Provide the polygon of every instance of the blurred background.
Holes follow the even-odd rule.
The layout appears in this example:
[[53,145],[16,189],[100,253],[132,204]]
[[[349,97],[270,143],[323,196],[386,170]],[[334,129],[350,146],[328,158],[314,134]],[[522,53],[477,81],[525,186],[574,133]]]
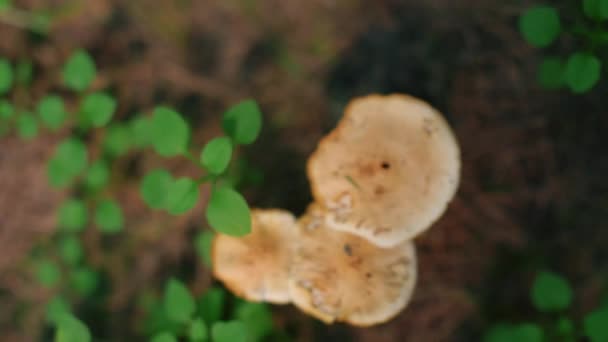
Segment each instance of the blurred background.
[[[179,110],[193,127],[193,142],[200,144],[221,133],[221,113],[243,98],[255,98],[264,113],[264,127],[257,143],[239,150],[238,157],[245,165],[241,190],[252,207],[281,207],[301,214],[311,199],[304,166],[319,139],[336,125],[348,100],[369,93],[408,93],[428,101],[447,117],[461,146],[463,163],[461,187],[444,216],[426,233],[416,239],[419,258],[419,281],[411,304],[391,322],[370,328],[354,328],[343,324],[323,325],[290,306],[267,306],[280,339],[296,341],[481,341],[489,328],[500,322],[549,324],[550,316],[539,314],[530,300],[530,290],[539,271],[550,270],[569,280],[573,301],[564,314],[582,328],[584,315],[596,309],[606,295],[608,256],[608,182],[606,82],[600,82],[585,94],[575,94],[566,89],[546,90],[537,84],[537,67],[547,52],[528,45],[518,30],[518,18],[533,2],[488,0],[318,0],[296,1],[266,0],[89,0],[85,1],[13,0],[12,8],[0,13],[0,57],[32,62],[32,84],[5,97],[32,104],[49,92],[63,94],[68,108],[76,106],[76,98],[64,90],[58,80],[64,63],[75,49],[86,49],[97,63],[98,74],[93,87],[114,94],[118,104],[114,120],[121,122],[164,102]],[[186,159],[163,159],[151,151],[134,149],[112,163],[109,189],[124,211],[125,230],[116,236],[105,236],[93,230],[84,232],[80,239],[89,267],[99,273],[98,287],[91,296],[66,295],[65,299],[99,341],[147,341],[151,305],[170,276],[180,278],[198,296],[217,284],[192,242],[200,231],[209,229],[204,217],[206,187],[196,209],[178,217],[147,208],[139,196],[139,180],[149,170],[160,165],[178,174],[191,174],[196,170]],[[36,138],[26,142],[13,132],[0,137],[0,341],[52,341],[47,305],[60,290],[40,284],[34,261],[38,251],[56,236],[58,206],[75,191],[53,189],[47,182],[46,165],[57,143],[70,134],[66,129],[57,132],[41,131]],[[566,35],[549,47],[548,53],[568,55],[579,43]],[[101,135],[92,134],[85,143],[93,155],[101,148]],[[579,1],[552,1],[568,13],[578,12]]]

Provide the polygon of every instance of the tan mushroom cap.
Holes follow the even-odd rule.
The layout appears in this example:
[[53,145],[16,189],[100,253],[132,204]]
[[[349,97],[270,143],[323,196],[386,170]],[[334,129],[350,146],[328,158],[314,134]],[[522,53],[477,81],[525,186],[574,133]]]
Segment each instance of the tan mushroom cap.
[[294,256],[289,282],[289,291],[293,303],[303,311],[327,323],[341,321],[360,326],[368,326],[385,322],[399,313],[408,303],[412,295],[416,280],[416,259],[414,246],[411,241],[405,241],[391,248],[383,249],[356,235],[327,228],[322,213],[313,207],[299,222],[299,230],[300,234]]
[[244,237],[233,237],[217,233],[212,246],[213,271],[215,277],[224,283],[227,288],[237,295],[251,301],[263,301],[278,304],[289,303],[288,285],[287,281],[297,230],[296,222],[294,216],[289,212],[277,209],[255,209],[251,211],[252,221],[252,232]]
[[457,189],[460,171],[460,151],[452,131],[441,115],[427,103],[407,95],[371,95],[353,100],[347,107],[343,118],[336,128],[322,140],[309,160],[307,170],[314,198],[328,211],[327,223],[331,228],[354,233],[367,239],[380,246],[389,247],[416,236],[427,228],[442,215]]

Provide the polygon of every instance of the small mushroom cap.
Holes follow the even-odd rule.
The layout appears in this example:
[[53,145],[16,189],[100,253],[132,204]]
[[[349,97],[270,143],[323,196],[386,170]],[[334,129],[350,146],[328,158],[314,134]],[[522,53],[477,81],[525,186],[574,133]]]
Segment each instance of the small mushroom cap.
[[292,301],[299,309],[327,323],[342,321],[358,326],[368,326],[385,322],[399,313],[408,303],[412,295],[416,280],[416,259],[414,246],[411,241],[405,241],[391,248],[381,248],[356,235],[327,228],[321,210],[312,206],[307,215],[299,219],[299,230],[300,234],[294,256],[289,282],[289,290]]
[[317,149],[309,159],[307,170],[315,200],[326,208],[329,227],[359,235],[382,247],[389,247],[416,236],[427,228],[442,215],[457,189],[460,175],[460,151],[452,131],[441,115],[428,104],[413,97],[402,95],[371,95],[353,100],[347,107],[343,118],[336,128],[321,141]]
[[251,211],[252,223],[252,232],[244,237],[234,237],[217,233],[212,245],[213,275],[235,294],[250,301],[263,301],[278,304],[288,303],[289,299],[287,279],[289,274],[289,270],[297,228],[294,216],[289,212],[277,209],[255,209]]

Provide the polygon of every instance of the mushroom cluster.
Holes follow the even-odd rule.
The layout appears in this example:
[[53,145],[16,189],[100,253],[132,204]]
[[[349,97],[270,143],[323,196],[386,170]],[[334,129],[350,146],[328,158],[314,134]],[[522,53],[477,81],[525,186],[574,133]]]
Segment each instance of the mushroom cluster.
[[424,102],[409,96],[396,94],[392,95],[371,95],[353,100],[347,107],[343,118],[336,128],[322,140],[308,162],[307,171],[314,199],[305,214],[297,219],[289,212],[277,209],[252,209],[252,233],[242,238],[218,234],[214,239],[212,253],[214,275],[236,294],[248,300],[282,304],[291,302],[303,311],[327,323],[339,321],[359,326],[368,326],[385,322],[400,312],[409,302],[416,282],[417,268],[415,249],[412,239],[430,227],[443,213],[458,188],[460,169],[460,152],[452,131],[440,113]]

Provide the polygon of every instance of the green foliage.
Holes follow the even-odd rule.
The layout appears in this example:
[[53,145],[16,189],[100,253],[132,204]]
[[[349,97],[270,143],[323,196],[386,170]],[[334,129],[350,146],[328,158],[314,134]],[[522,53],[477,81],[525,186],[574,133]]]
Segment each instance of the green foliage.
[[583,0],[583,10],[586,16],[592,19],[597,20],[601,20],[608,19],[608,0]]
[[529,44],[538,47],[545,47],[551,44],[559,35],[561,28],[559,14],[555,8],[548,6],[537,6],[539,7],[530,8],[520,17],[519,26],[520,31]]
[[86,174],[84,181],[86,186],[91,190],[98,190],[103,187],[108,183],[110,175],[110,171],[108,165],[104,160],[100,159],[91,164]]
[[83,258],[84,253],[82,247],[78,238],[74,236],[66,236],[60,240],[59,245],[59,251],[62,258],[67,264],[72,265],[77,265]]
[[3,99],[0,99],[0,120],[4,120],[9,119],[13,117],[15,112],[13,105],[8,101]]
[[131,120],[129,124],[132,136],[133,144],[139,147],[143,147],[147,146],[151,144],[153,140],[152,129],[152,120],[146,117],[139,116]]
[[540,327],[534,324],[530,324],[529,323],[516,325],[508,324],[500,324],[493,327],[488,331],[484,337],[483,341],[486,342],[543,342],[543,332]]
[[27,140],[34,138],[38,133],[38,124],[35,118],[32,114],[28,113],[22,113],[17,119],[17,129],[20,137]]
[[82,201],[75,199],[69,199],[63,203],[59,209],[58,214],[58,223],[60,227],[68,231],[76,232],[81,230],[85,227],[87,220],[87,209],[85,205]]
[[247,342],[248,340],[247,329],[244,323],[237,321],[229,321],[227,322],[216,322],[212,327],[211,332],[212,338],[214,342]]
[[207,340],[208,336],[207,328],[203,320],[197,318],[190,323],[188,335],[190,342],[201,342]]
[[95,290],[99,282],[99,277],[98,273],[91,269],[87,267],[80,267],[74,270],[73,270],[70,276],[70,281],[71,285],[76,292],[83,297],[91,295]]
[[78,50],[73,53],[64,66],[63,71],[63,80],[65,85],[74,91],[81,92],[89,88],[96,77],[96,69],[94,61],[86,51],[82,50]]
[[153,342],[176,342],[178,341],[176,337],[172,334],[167,332],[163,332],[154,336],[150,341]]
[[231,160],[233,147],[230,138],[226,137],[220,137],[210,140],[201,152],[201,163],[211,174],[218,175],[223,173],[227,168]]
[[188,211],[194,207],[199,199],[200,193],[198,184],[190,178],[179,178],[169,186],[168,193],[166,199],[166,208],[168,212],[174,215],[182,214]]
[[56,327],[55,342],[87,342],[91,341],[91,335],[89,330],[86,325],[71,314],[65,314],[60,317],[56,323]]
[[271,312],[269,310],[267,305],[260,303],[243,302],[236,308],[235,318],[244,323],[246,327],[247,335],[251,337],[252,340],[259,341],[273,332],[273,324]]
[[602,308],[588,314],[584,319],[583,326],[584,331],[585,335],[589,338],[591,342],[604,342],[608,341],[608,308]]
[[114,233],[118,232],[123,229],[124,221],[122,211],[119,205],[115,201],[111,200],[103,200],[97,205],[94,219],[96,224],[103,233]]
[[545,312],[560,311],[568,308],[572,300],[572,292],[566,279],[554,273],[546,271],[543,271],[538,274],[534,282],[531,292],[532,301],[538,311]]
[[251,231],[251,217],[249,208],[244,198],[236,191],[228,187],[221,187],[213,190],[209,202],[206,212],[207,221],[213,228],[222,233],[234,236],[243,236],[247,234]]
[[21,60],[16,67],[15,74],[15,78],[18,83],[27,86],[31,83],[32,79],[33,71],[33,66],[31,61],[27,60]]
[[256,102],[252,100],[245,100],[232,107],[224,114],[223,121],[223,128],[227,135],[233,139],[235,143],[247,145],[253,143],[257,138],[261,130],[262,122],[262,117],[261,112]]
[[583,93],[589,90],[599,81],[601,68],[601,62],[596,56],[586,53],[577,52],[570,56],[566,64],[564,74],[565,80],[570,89],[575,93]]
[[50,185],[57,187],[64,187],[70,184],[79,174],[85,170],[87,163],[87,150],[84,144],[76,138],[68,138],[57,147],[53,156],[49,162],[47,170]]
[[59,282],[61,275],[60,271],[57,265],[53,262],[49,260],[43,260],[38,262],[36,266],[36,278],[42,285],[47,287],[51,287],[55,286]]
[[179,323],[187,323],[193,317],[196,307],[194,299],[185,285],[176,279],[172,278],[168,283],[165,292],[164,301],[164,305],[168,318]]
[[564,74],[563,76],[564,65],[563,61],[557,57],[549,57],[544,59],[539,68],[538,77],[538,81],[540,85],[547,89],[556,89],[562,87],[564,84]]
[[207,267],[212,267],[211,251],[213,239],[215,234],[211,230],[207,230],[199,233],[196,235],[194,243],[195,249],[198,255],[203,261]]
[[152,122],[153,145],[158,154],[167,157],[182,155],[186,152],[190,136],[190,131],[189,127],[180,114],[166,107],[157,107],[154,111]]
[[167,200],[167,195],[173,184],[173,178],[167,171],[158,169],[159,170],[154,170],[148,173],[143,179],[140,186],[140,193],[146,204],[152,208],[157,209],[164,208]]
[[62,316],[70,313],[71,311],[69,303],[63,297],[58,295],[51,299],[46,305],[46,320],[51,323],[56,324]]
[[201,315],[206,323],[210,325],[220,320],[224,312],[224,306],[226,294],[225,291],[220,288],[209,288],[201,298],[198,305]]
[[108,127],[104,141],[104,149],[107,154],[112,157],[120,156],[126,153],[129,149],[131,145],[131,132],[128,126],[121,124],[113,124]]
[[89,94],[85,97],[81,105],[80,113],[81,117],[81,121],[84,126],[102,127],[109,123],[116,109],[117,104],[114,98],[107,94],[99,92]]
[[0,0],[0,11],[5,10],[11,7],[12,7],[12,1],[10,0]]
[[40,117],[42,122],[49,128],[53,130],[57,130],[62,126],[66,119],[67,115],[62,98],[58,96],[54,95],[48,95],[42,98],[37,107],[37,112]]
[[12,88],[14,75],[13,74],[13,70],[10,61],[4,58],[0,58],[0,96],[6,93]]

